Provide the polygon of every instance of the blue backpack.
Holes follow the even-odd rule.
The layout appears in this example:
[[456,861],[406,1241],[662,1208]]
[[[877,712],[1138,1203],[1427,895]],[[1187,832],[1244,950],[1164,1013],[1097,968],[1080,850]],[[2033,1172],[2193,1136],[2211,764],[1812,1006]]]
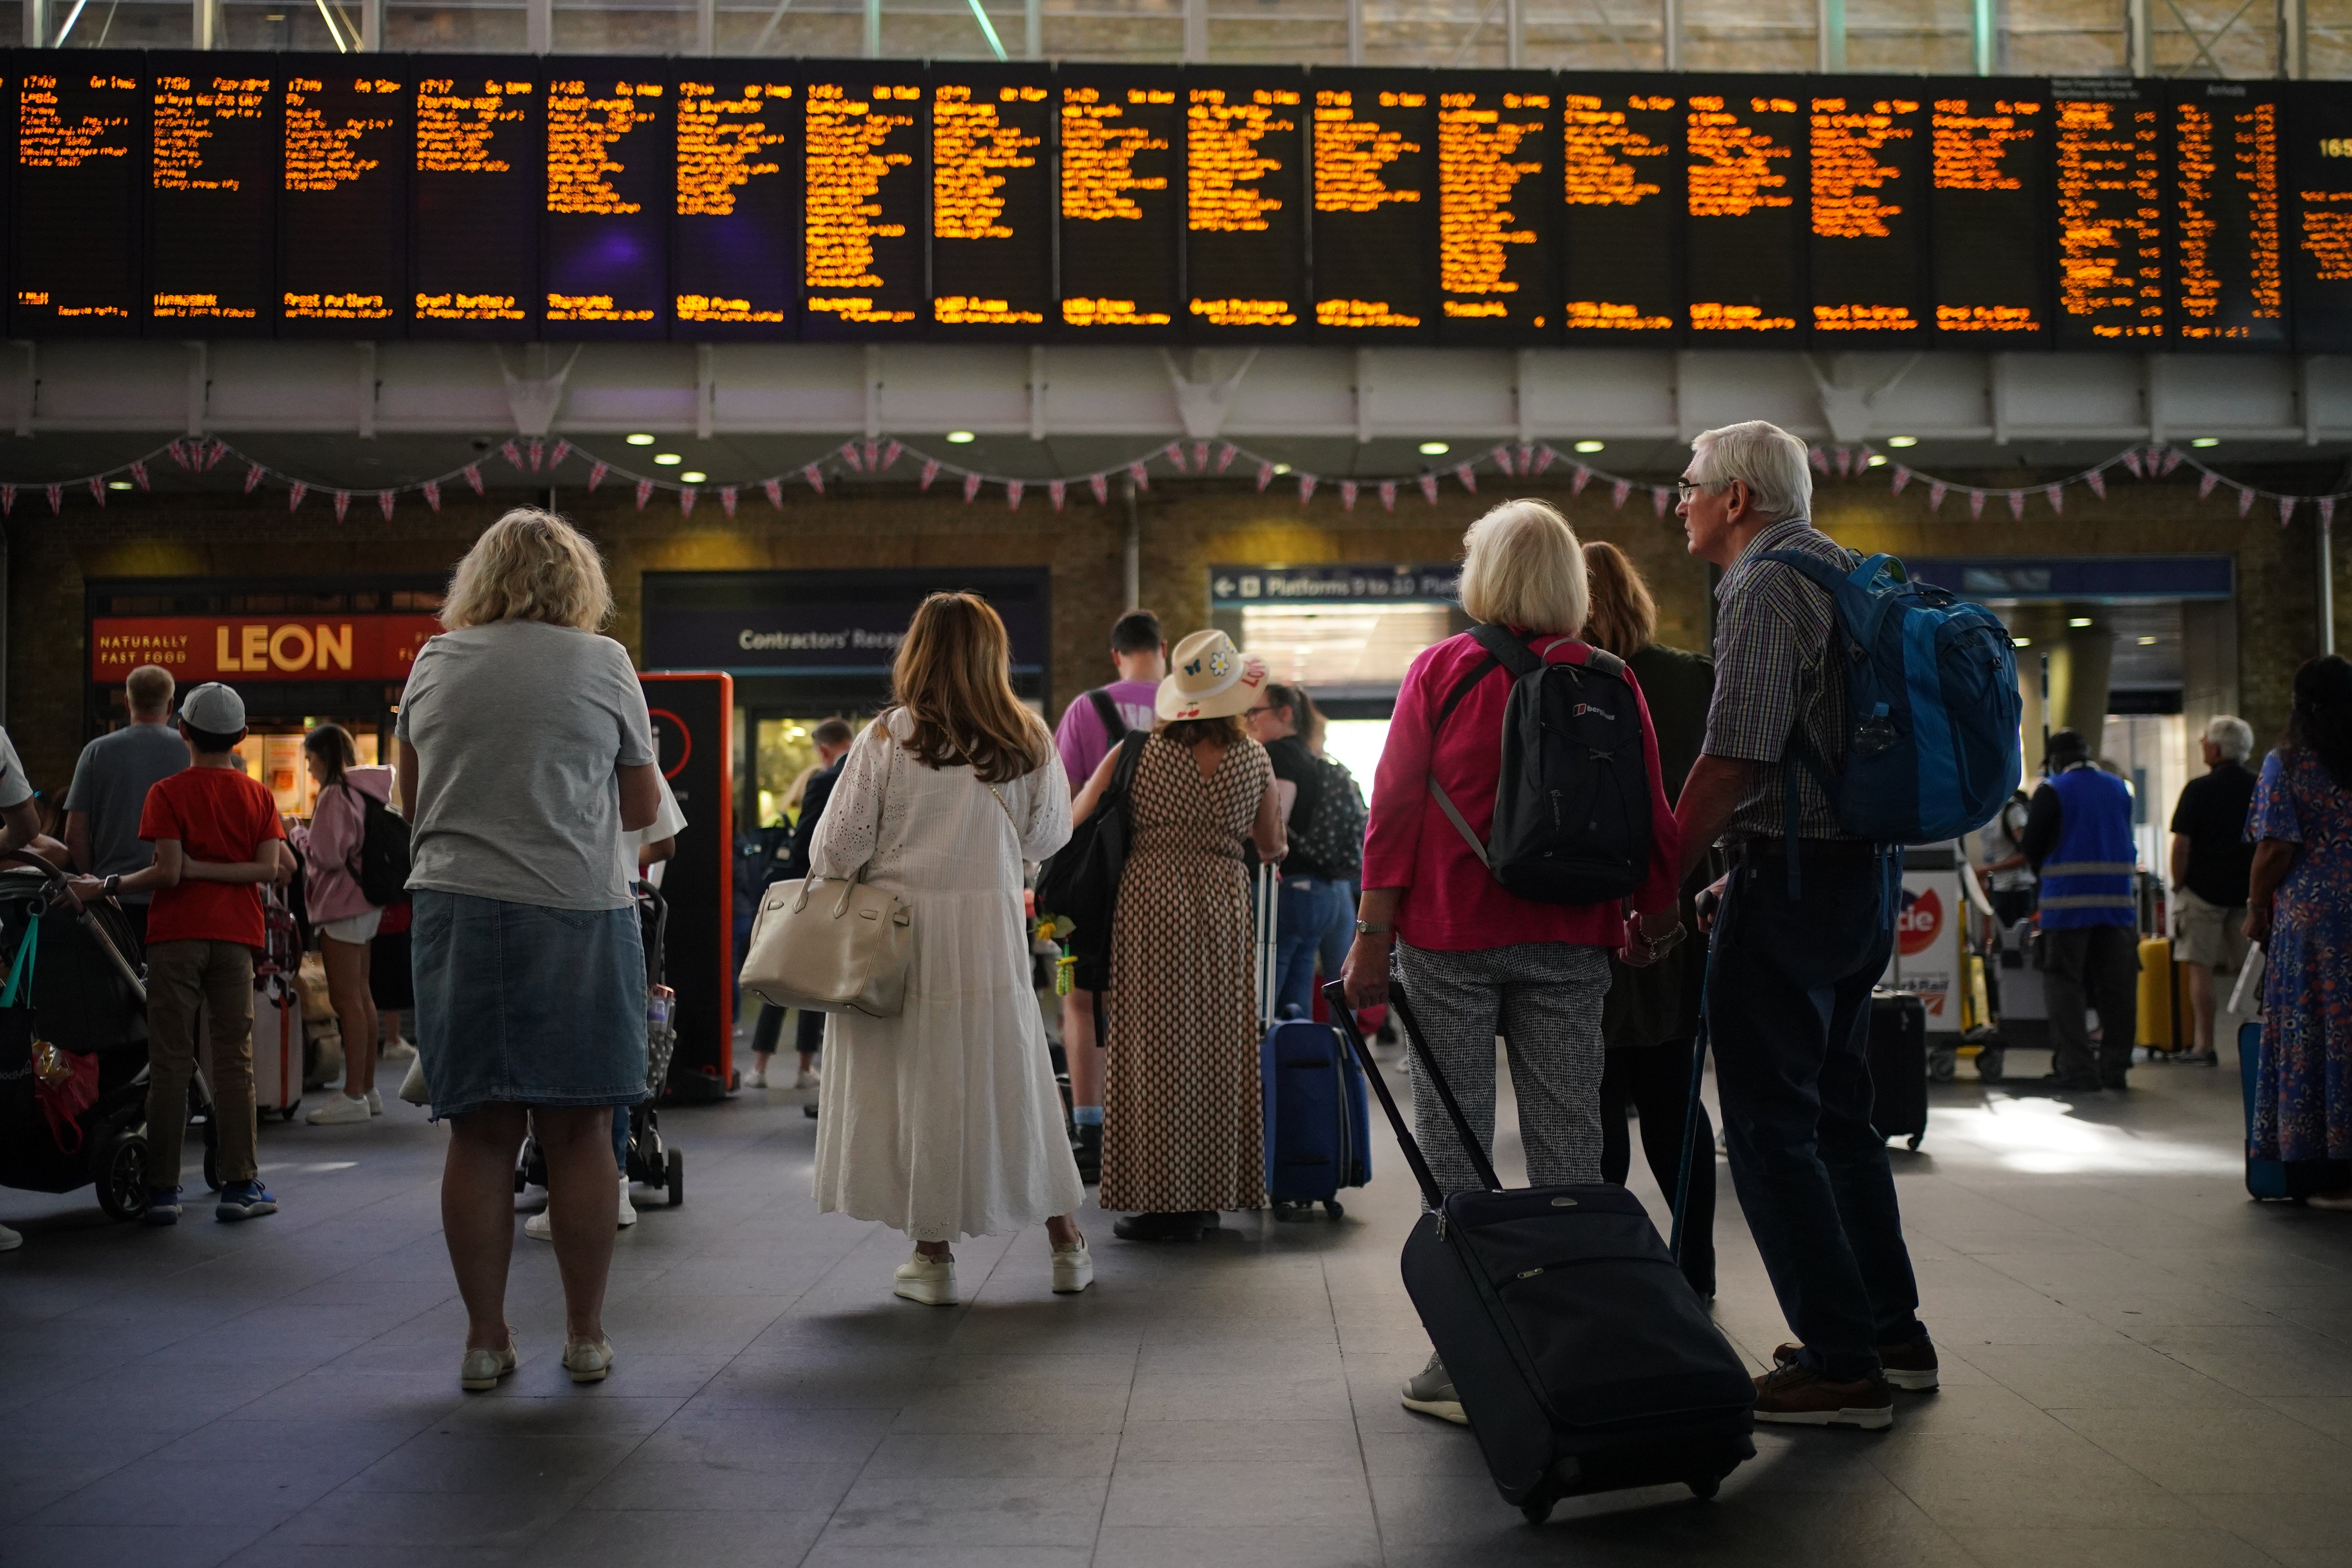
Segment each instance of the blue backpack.
[[1849,727],[1844,771],[1830,777],[1808,750],[1802,760],[1819,779],[1844,831],[1882,844],[1922,844],[1950,840],[1991,820],[2020,784],[2021,706],[2011,637],[1989,610],[1937,587],[1912,581],[1899,561],[1885,553],[1867,556],[1850,571],[1804,552],[1773,551],[1763,556],[1793,567],[1830,594],[1836,621],[1834,646],[1842,652]]

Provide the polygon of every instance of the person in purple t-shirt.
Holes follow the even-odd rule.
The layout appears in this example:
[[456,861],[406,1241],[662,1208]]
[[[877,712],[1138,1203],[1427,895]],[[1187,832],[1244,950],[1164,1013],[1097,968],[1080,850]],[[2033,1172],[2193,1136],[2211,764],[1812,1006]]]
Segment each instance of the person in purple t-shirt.
[[[1109,647],[1118,679],[1081,694],[1067,706],[1055,732],[1055,745],[1068,775],[1073,795],[1084,785],[1108,752],[1129,730],[1150,731],[1155,721],[1154,703],[1159,683],[1167,676],[1167,646],[1158,616],[1148,609],[1132,609],[1114,623]],[[1089,1184],[1098,1178],[1102,1131],[1103,1065],[1097,1041],[1091,993],[1076,990],[1063,999],[1063,1037],[1069,1070],[1076,1131],[1074,1152],[1083,1177]]]

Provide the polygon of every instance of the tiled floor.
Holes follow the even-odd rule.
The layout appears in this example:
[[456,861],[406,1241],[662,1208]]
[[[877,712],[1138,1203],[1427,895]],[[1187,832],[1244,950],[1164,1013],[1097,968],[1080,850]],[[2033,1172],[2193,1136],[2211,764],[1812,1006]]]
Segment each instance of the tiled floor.
[[[1963,1083],[1941,1089],[1925,1150],[1895,1155],[1927,1314],[1944,1354],[1943,1392],[1903,1396],[1892,1433],[1761,1431],[1758,1456],[1706,1504],[1675,1489],[1576,1500],[1535,1530],[1495,1494],[1468,1434],[1402,1411],[1394,1390],[1426,1352],[1394,1261],[1414,1200],[1391,1148],[1342,1224],[1277,1225],[1244,1214],[1198,1248],[1133,1247],[1092,1216],[1100,1281],[1082,1299],[1051,1297],[1043,1233],[961,1247],[961,1309],[922,1310],[887,1294],[902,1242],[878,1228],[811,1212],[807,1171],[814,1127],[786,1095],[670,1115],[692,1186],[684,1208],[651,1207],[620,1243],[608,1321],[622,1359],[609,1384],[575,1389],[556,1364],[561,1323],[550,1251],[519,1239],[513,1314],[525,1364],[495,1395],[456,1389],[461,1328],[435,1215],[441,1135],[404,1105],[371,1129],[269,1127],[263,1156],[285,1212],[240,1227],[195,1217],[169,1232],[108,1226],[88,1198],[0,1193],[0,1215],[29,1235],[0,1271],[0,1564],[440,1566],[1120,1564],[1760,1563],[2352,1566],[2352,1218],[2245,1201],[2233,1075],[2224,1069],[2142,1068],[2127,1101],[2095,1096],[2071,1107]],[[1727,1187],[1721,1322],[1752,1359],[1783,1331]]]

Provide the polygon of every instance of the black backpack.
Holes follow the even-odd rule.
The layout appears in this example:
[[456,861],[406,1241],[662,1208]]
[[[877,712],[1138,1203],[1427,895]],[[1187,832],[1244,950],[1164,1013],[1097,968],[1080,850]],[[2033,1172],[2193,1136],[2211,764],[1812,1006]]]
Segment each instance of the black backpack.
[[359,799],[363,815],[362,837],[347,867],[368,903],[381,908],[406,904],[411,900],[406,885],[411,870],[411,826],[383,802],[345,784],[342,787]]
[[1319,788],[1316,801],[1297,837],[1295,847],[1336,880],[1353,881],[1359,879],[1369,814],[1355,778],[1345,765],[1328,758],[1314,759]]
[[1583,665],[1551,663],[1499,626],[1481,625],[1470,633],[1488,653],[1453,689],[1433,725],[1433,737],[1468,692],[1498,664],[1513,677],[1500,741],[1502,759],[1490,838],[1483,844],[1432,773],[1427,785],[1443,810],[1497,881],[1519,898],[1570,905],[1613,902],[1630,896],[1647,879],[1652,852],[1651,794],[1640,705],[1622,659],[1595,647]]
[[1071,924],[1070,954],[1077,961],[1073,982],[1080,989],[1099,992],[1108,989],[1112,921],[1130,840],[1128,795],[1148,732],[1130,731],[1120,742],[1111,780],[1093,814],[1076,826],[1064,847],[1042,865],[1036,887],[1036,909],[1040,914],[1065,917]]

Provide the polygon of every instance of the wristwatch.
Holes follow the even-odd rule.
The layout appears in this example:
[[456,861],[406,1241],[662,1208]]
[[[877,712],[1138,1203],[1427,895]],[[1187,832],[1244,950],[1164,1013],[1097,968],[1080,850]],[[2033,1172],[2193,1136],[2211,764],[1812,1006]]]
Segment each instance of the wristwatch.
[[110,898],[117,896],[121,879],[121,874],[110,874],[103,881],[103,893]]
[[1355,923],[1355,931],[1359,936],[1390,934],[1392,931],[1392,924],[1374,924],[1360,919]]

